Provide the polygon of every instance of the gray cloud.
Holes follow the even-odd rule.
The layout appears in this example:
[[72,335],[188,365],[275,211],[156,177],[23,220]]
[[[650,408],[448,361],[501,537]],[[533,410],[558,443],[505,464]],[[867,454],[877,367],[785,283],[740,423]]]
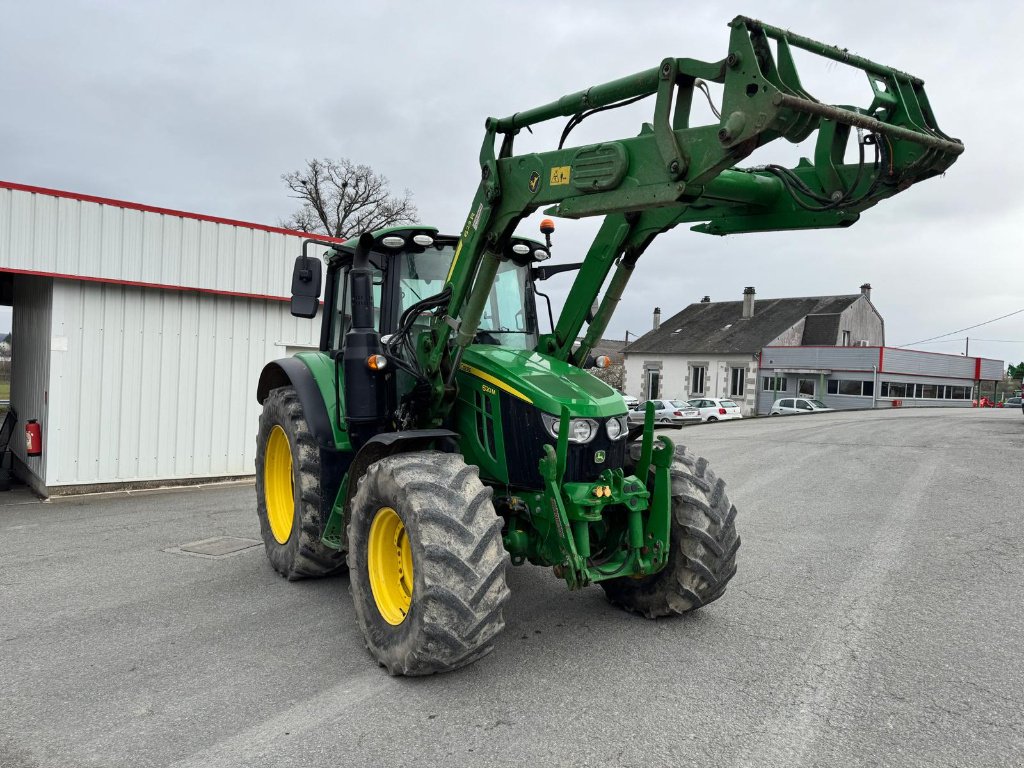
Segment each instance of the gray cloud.
[[[485,116],[508,114],[653,65],[668,54],[715,60],[725,55],[730,13],[713,4],[638,2],[544,2],[415,4],[150,2],[146,3],[8,3],[0,52],[0,152],[8,179],[273,224],[293,208],[278,177],[313,156],[346,156],[382,171],[397,189],[411,188],[425,222],[454,232],[464,218],[477,181],[476,161]],[[967,152],[945,177],[929,181],[865,213],[861,222],[848,230],[710,238],[680,230],[664,236],[644,257],[611,331],[646,330],[654,304],[671,313],[706,293],[717,299],[738,298],[745,285],[755,285],[760,296],[847,293],[870,280],[892,344],[925,338],[1024,307],[1024,286],[1015,224],[1024,201],[1019,190],[1024,161],[1015,146],[1024,87],[1006,68],[1017,57],[1023,12],[1016,3],[945,7],[923,2],[802,3],[748,1],[743,11],[923,76],[941,127],[966,141]],[[867,86],[840,66],[803,62],[806,86],[823,100],[863,98]],[[634,134],[645,117],[640,106],[596,119],[579,128],[579,140]],[[560,222],[555,239],[559,260],[579,259],[596,230],[595,222]],[[1024,339],[1024,314],[979,330],[978,339]],[[971,351],[1013,361],[1024,359],[1024,343],[976,343]],[[522,138],[522,147],[551,147],[559,126]],[[770,146],[764,154],[789,161],[808,147]],[[959,352],[959,341],[925,348]]]

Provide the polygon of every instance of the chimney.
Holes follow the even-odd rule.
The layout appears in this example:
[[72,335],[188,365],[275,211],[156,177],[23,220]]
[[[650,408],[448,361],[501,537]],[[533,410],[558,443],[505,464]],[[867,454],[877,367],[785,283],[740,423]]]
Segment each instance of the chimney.
[[870,283],[865,283],[860,286],[861,293],[869,302],[871,299],[871,289],[872,287]]
[[700,303],[710,303],[711,301],[710,296],[706,295],[701,299]]
[[658,330],[660,326],[661,320],[661,314],[660,307],[655,307],[653,315],[653,330]]
[[754,287],[745,287],[743,294],[743,304],[742,317],[746,319],[752,318],[755,306],[755,291]]

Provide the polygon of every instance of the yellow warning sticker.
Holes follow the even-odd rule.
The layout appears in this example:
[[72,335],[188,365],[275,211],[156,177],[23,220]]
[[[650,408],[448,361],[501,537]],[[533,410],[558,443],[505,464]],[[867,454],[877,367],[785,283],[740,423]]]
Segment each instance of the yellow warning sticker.
[[571,166],[558,166],[551,168],[550,176],[550,185],[552,186],[565,185],[570,183],[570,176]]

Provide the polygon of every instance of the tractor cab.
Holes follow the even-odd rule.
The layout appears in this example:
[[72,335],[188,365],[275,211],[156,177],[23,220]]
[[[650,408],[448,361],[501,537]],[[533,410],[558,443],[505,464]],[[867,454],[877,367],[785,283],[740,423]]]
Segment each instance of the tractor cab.
[[[397,332],[403,314],[415,305],[438,296],[442,291],[448,278],[458,242],[458,237],[437,234],[436,230],[424,228],[386,229],[375,234],[368,258],[373,271],[372,285],[374,328],[383,338]],[[549,253],[540,243],[516,238],[499,268],[497,278],[488,298],[475,342],[528,350],[536,346],[538,330],[531,266],[537,258],[532,255],[540,250],[546,259]],[[349,282],[356,246],[355,242],[332,246],[334,251],[328,255],[321,343],[321,351],[336,353],[343,349],[352,318],[352,292]],[[431,311],[421,311],[411,318],[413,329],[427,330]]]
[[[397,227],[379,231],[339,245],[313,240],[307,244],[330,246],[325,256],[326,274],[319,350],[336,362],[337,425],[350,433],[355,450],[375,434],[406,428],[412,424],[417,384],[422,381],[416,349],[422,335],[430,329],[432,319],[445,311],[445,289],[458,248],[458,238],[424,227]],[[534,264],[550,257],[549,247],[535,241],[515,237],[502,258],[479,323],[473,344],[523,351],[535,349],[539,340],[534,284]],[[296,260],[293,282],[293,315],[313,318],[319,307],[314,285],[304,289],[303,275],[309,283],[320,282],[319,261],[304,254]]]

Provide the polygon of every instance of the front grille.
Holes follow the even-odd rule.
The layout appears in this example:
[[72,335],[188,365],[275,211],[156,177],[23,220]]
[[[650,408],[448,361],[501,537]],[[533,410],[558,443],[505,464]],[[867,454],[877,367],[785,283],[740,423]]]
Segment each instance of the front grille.
[[[502,428],[505,444],[505,453],[510,484],[526,488],[540,489],[543,485],[538,463],[544,454],[542,446],[546,444],[555,446],[555,442],[544,427],[539,409],[505,392],[500,392]],[[614,441],[609,439],[602,420],[598,420],[600,424],[597,435],[588,444],[577,444],[569,443],[565,476],[566,482],[585,482],[595,480],[604,469],[620,468],[624,465],[626,441],[624,437]],[[594,461],[595,454],[602,449],[605,453],[605,461],[599,464]]]

